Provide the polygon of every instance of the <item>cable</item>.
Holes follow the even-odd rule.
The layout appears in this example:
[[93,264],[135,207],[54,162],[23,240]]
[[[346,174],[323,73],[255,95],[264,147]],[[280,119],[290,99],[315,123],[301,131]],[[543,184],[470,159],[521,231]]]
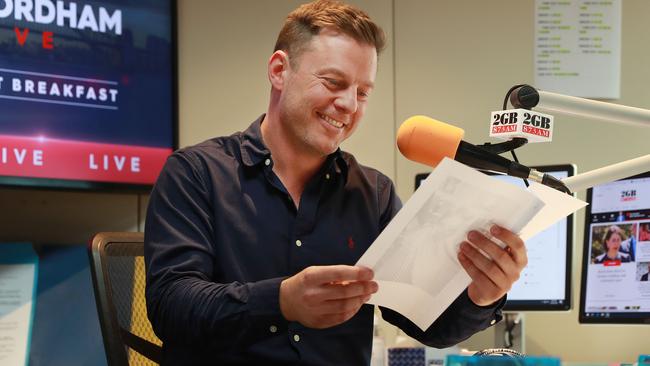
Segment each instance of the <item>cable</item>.
[[[519,161],[516,155],[514,150],[512,150],[510,151],[514,161],[518,163],[519,163]],[[525,187],[529,187],[529,183],[527,179],[523,178],[524,184],[527,186]]]
[[[510,95],[514,90],[518,88],[527,85],[525,84],[519,84],[510,88],[507,92],[504,99],[503,103],[502,110],[506,110],[507,108],[507,103],[509,99]],[[519,161],[515,153],[513,148],[513,150],[510,150],[512,156],[514,161],[518,163],[519,163]],[[524,178],[523,180],[526,187],[529,187],[530,184],[529,184],[528,180]]]
[[507,103],[509,99],[511,93],[516,89],[523,86],[528,85],[526,84],[519,84],[510,88],[507,92],[503,102],[503,106],[502,110],[506,110],[507,108]]

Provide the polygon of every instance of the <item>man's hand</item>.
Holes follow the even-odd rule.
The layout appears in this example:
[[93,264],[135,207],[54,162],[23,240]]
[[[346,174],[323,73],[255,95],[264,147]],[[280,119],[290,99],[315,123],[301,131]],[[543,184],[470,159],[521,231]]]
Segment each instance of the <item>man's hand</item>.
[[371,269],[363,267],[340,265],[333,266],[315,266],[309,267],[295,275],[282,281],[280,288],[280,306],[283,316],[290,321],[296,321],[307,327],[314,328],[328,328],[342,323],[353,317],[364,303],[370,299],[371,294],[377,292],[378,286],[372,279],[374,275]]
[[[465,242],[461,243],[460,250],[458,257],[461,264],[473,280],[468,288],[468,295],[473,302],[480,306],[486,306],[494,303],[509,291],[514,282],[518,280],[521,272],[527,264],[528,260],[524,243],[516,234],[495,225],[490,230],[493,235],[504,243],[507,247],[503,248],[477,231],[469,232],[467,238],[472,244]],[[477,248],[487,254],[490,258],[479,252]]]

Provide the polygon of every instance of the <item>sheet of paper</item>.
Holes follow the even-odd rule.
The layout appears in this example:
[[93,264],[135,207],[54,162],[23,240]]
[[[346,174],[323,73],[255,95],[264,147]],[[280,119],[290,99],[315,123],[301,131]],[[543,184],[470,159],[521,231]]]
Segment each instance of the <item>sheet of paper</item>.
[[2,244],[0,246],[0,365],[26,365],[29,347],[35,297],[38,263],[38,259],[30,244]]
[[546,204],[542,209],[521,231],[520,235],[523,240],[527,240],[542,231],[554,224],[561,219],[584,207],[588,203],[554,189],[534,182],[533,181],[528,189]]
[[368,302],[390,308],[407,317],[422,329],[428,328],[433,322],[469,284],[471,280],[457,260],[458,245],[465,239],[468,230],[487,232],[492,224],[497,224],[518,233],[545,204],[529,191],[495,179],[450,159],[444,159],[429,176],[356,264],[373,268],[380,289]]
[[549,0],[535,0],[535,46],[534,50],[535,74],[534,87],[547,91],[580,97],[616,99],[620,97],[621,53],[622,0],[598,1],[578,0],[553,1]]

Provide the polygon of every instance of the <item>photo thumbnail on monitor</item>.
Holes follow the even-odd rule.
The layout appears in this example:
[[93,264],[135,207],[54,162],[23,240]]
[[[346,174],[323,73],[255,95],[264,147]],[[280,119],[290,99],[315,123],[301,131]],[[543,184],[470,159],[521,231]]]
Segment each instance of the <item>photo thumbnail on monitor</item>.
[[623,263],[634,262],[634,253],[636,245],[636,241],[637,223],[630,224],[595,225],[592,227],[591,244],[591,264],[602,264],[606,266],[617,266]]

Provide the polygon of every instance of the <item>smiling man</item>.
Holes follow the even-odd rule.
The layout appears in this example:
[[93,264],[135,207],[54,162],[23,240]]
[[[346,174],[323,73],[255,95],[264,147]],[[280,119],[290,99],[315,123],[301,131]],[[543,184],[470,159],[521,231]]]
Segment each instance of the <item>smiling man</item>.
[[[341,151],[338,146],[353,133],[361,121],[375,82],[378,54],[385,44],[383,31],[361,10],[339,2],[324,0],[303,5],[288,15],[267,66],[271,92],[268,110],[241,133],[220,137],[177,151],[169,159],[151,195],[145,230],[146,288],[148,315],[157,334],[163,341],[163,365],[250,364],[358,365],[369,364],[372,343],[373,307],[365,304],[378,287],[371,270],[353,265],[402,206],[389,178],[377,171],[359,164],[351,154]],[[381,308],[383,318],[422,342],[439,348],[455,344],[499,320],[506,293],[527,262],[522,240],[505,229],[494,228],[493,233],[507,245],[507,251],[474,231],[467,236],[474,245],[462,244],[458,259],[473,279],[467,290],[459,296],[435,323],[423,331],[398,313]],[[489,258],[475,250],[475,246],[490,254]]]

